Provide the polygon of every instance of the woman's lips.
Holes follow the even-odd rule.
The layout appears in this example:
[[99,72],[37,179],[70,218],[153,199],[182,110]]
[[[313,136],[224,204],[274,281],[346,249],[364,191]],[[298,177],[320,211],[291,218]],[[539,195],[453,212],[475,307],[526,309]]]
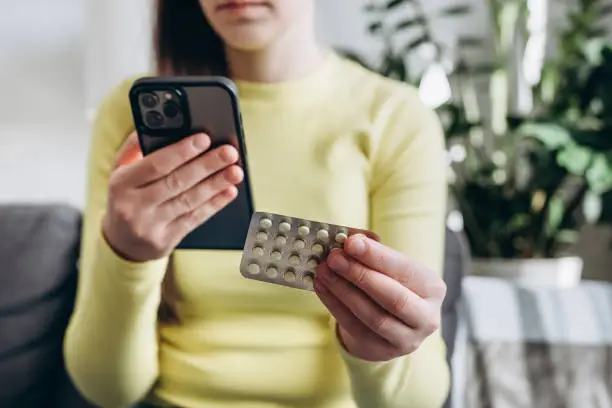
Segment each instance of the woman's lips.
[[258,1],[230,1],[223,3],[217,7],[217,10],[222,11],[238,11],[245,10],[251,8],[264,7],[268,6],[268,2]]

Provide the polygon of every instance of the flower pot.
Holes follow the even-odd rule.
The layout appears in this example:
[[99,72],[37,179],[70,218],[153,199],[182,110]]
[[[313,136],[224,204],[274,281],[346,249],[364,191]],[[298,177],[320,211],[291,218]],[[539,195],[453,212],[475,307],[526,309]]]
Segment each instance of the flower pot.
[[539,259],[475,259],[472,263],[472,275],[495,277],[513,280],[522,285],[567,288],[579,284],[582,276],[583,262],[580,257],[561,257],[563,258]]

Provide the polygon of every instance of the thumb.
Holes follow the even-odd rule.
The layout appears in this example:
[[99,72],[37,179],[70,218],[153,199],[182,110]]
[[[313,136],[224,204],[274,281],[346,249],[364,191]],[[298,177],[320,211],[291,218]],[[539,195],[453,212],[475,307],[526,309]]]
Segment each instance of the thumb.
[[139,143],[137,134],[134,130],[133,132],[129,134],[117,153],[115,159],[115,168],[131,164],[143,158],[143,155]]

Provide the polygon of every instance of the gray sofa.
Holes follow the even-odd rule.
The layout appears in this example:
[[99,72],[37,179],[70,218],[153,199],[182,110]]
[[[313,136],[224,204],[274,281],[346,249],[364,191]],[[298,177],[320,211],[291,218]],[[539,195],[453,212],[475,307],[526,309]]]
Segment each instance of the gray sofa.
[[[63,367],[62,348],[63,335],[72,310],[76,288],[81,214],[77,209],[63,205],[15,205],[0,206],[0,408],[92,408],[77,393],[69,380]],[[447,237],[445,276],[449,290],[444,306],[443,334],[448,345],[449,360],[453,352],[457,317],[456,305],[461,293],[461,281],[464,274],[468,251],[461,236],[448,232]]]
[[74,209],[64,206],[13,205],[0,207],[0,407],[13,408],[89,408],[71,385],[63,368],[62,349],[63,334],[71,313],[76,287],[76,263],[79,247],[80,213]]

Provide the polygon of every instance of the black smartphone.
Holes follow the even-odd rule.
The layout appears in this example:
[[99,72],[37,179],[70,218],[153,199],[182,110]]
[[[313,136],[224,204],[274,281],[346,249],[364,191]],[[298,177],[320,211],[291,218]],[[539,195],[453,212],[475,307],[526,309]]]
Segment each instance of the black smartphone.
[[136,80],[130,89],[129,96],[135,126],[142,151],[145,156],[157,150],[177,142],[184,138],[203,131],[211,138],[212,144],[211,149],[226,144],[233,145],[239,152],[239,165],[244,169],[244,180],[238,187],[238,197],[227,206],[193,231],[176,247],[179,249],[242,250],[254,208],[247,162],[247,157],[236,85],[229,78],[213,76],[199,77],[146,77]]

